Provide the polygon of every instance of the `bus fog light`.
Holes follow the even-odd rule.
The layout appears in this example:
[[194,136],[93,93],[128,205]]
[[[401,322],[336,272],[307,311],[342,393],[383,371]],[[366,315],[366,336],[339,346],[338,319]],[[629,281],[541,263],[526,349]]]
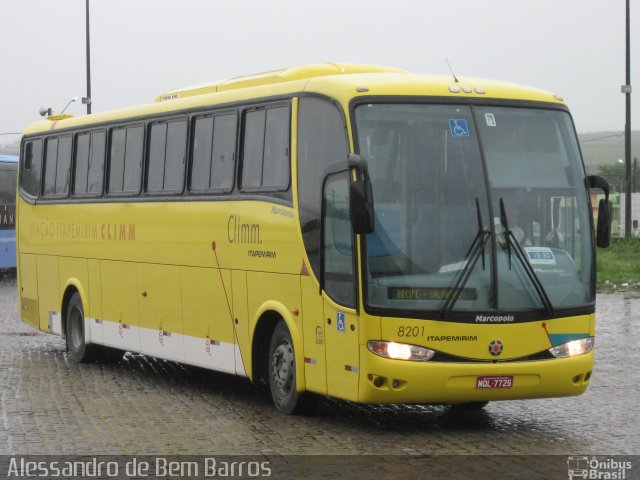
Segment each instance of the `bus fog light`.
[[425,361],[429,360],[434,356],[436,352],[425,347],[394,342],[376,341],[368,341],[368,349],[375,354],[386,358],[402,360],[421,361]]
[[593,349],[594,343],[594,337],[583,338],[585,339],[574,340],[549,349],[549,351],[554,357],[559,358],[571,357],[588,353]]

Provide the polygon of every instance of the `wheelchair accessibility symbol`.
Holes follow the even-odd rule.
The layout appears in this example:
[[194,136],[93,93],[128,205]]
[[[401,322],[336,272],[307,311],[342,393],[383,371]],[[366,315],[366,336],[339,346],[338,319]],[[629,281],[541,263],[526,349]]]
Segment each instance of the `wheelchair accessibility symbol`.
[[466,119],[449,119],[449,126],[452,137],[456,138],[465,137],[469,137],[469,131]]

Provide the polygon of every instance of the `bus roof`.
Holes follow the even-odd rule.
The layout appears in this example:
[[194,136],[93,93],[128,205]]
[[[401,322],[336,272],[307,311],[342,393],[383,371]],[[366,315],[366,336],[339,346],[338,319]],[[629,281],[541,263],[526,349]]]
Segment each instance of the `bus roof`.
[[46,120],[33,123],[25,129],[25,134],[34,134],[56,129],[87,126],[98,123],[165,113],[183,109],[193,109],[210,105],[221,105],[254,99],[306,92],[310,92],[330,96],[347,106],[349,101],[360,96],[406,96],[486,98],[508,100],[519,100],[563,104],[562,99],[547,91],[503,82],[469,77],[459,77],[456,83],[451,75],[421,75],[394,68],[369,65],[343,64],[330,63],[322,65],[307,65],[272,71],[213,83],[181,88],[166,92],[157,97],[155,103],[71,118],[67,115],[53,115]]
[[16,155],[14,155],[0,154],[0,162],[13,163],[18,163],[18,158],[20,158]]

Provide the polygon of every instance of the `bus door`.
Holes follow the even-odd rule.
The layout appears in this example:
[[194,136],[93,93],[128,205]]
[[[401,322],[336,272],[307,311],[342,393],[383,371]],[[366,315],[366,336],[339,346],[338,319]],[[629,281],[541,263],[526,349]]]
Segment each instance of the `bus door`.
[[325,330],[327,377],[327,394],[357,401],[359,370],[358,319],[355,307],[357,302],[356,289],[355,243],[349,215],[349,172],[342,172],[326,177],[323,193],[323,306]]

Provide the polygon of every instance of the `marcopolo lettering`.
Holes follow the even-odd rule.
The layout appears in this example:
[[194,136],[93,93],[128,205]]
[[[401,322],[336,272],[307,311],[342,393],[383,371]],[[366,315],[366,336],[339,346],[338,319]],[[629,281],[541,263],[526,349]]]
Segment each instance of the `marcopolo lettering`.
[[496,315],[492,316],[484,315],[476,315],[475,322],[478,323],[509,323],[514,322],[515,318],[513,315]]

